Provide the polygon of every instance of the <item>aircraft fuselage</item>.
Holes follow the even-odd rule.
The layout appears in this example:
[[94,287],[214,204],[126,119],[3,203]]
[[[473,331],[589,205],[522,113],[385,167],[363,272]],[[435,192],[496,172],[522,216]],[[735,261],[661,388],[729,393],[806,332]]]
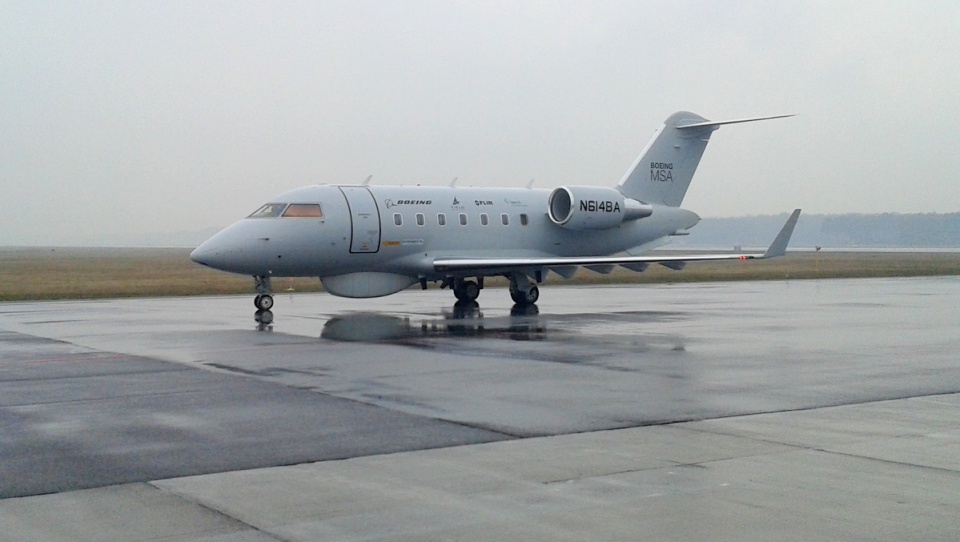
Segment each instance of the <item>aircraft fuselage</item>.
[[[416,279],[438,280],[444,277],[434,271],[434,259],[474,257],[478,254],[494,254],[500,257],[589,256],[607,255],[643,245],[693,226],[700,220],[695,213],[675,207],[657,206],[649,217],[601,230],[571,230],[555,224],[547,216],[547,200],[552,191],[543,189],[503,188],[413,187],[315,185],[296,189],[270,200],[276,204],[319,204],[322,217],[247,217],[226,228],[194,251],[192,258],[212,267],[236,273],[277,277],[308,276],[327,277],[382,269]],[[613,201],[583,204],[595,213],[612,212]]]

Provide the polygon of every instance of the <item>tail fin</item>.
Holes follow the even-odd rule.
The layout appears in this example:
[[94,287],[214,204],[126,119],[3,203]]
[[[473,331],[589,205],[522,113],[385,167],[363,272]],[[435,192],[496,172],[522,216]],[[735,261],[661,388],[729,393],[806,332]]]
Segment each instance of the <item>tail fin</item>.
[[688,112],[678,112],[669,116],[637,159],[629,171],[618,184],[618,189],[624,196],[644,202],[679,207],[687,190],[711,135],[721,125],[793,116],[789,115],[720,121],[709,121],[696,114]]

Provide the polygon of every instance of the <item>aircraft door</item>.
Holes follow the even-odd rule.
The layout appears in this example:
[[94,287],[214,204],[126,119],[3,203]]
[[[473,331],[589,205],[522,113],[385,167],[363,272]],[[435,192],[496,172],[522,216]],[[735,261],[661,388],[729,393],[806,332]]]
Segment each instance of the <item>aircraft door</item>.
[[351,220],[351,238],[350,253],[376,253],[379,249],[381,235],[379,211],[375,199],[368,188],[355,186],[339,186],[347,202]]

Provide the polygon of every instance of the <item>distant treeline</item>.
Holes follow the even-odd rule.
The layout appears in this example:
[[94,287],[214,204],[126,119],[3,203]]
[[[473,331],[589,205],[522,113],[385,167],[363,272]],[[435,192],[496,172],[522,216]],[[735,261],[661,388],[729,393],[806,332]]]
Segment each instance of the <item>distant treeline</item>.
[[[960,213],[935,214],[907,214],[886,213],[878,214],[801,215],[790,245],[796,247],[903,247],[926,248],[960,248]],[[729,218],[704,218],[687,237],[674,238],[672,245],[723,247],[739,245],[745,247],[768,246],[789,215],[784,215]]]

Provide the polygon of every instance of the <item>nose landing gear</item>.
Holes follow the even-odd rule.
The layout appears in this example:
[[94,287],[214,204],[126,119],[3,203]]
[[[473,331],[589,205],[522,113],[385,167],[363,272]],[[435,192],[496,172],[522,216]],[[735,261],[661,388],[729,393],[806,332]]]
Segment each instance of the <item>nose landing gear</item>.
[[274,303],[273,297],[267,293],[262,295],[257,295],[255,298],[254,303],[257,309],[262,310],[269,310],[273,307]]
[[256,290],[258,295],[254,298],[254,304],[258,310],[255,312],[255,321],[262,326],[268,325],[273,322],[273,314],[271,310],[274,304],[274,300],[271,294],[272,290],[269,276],[254,276]]

